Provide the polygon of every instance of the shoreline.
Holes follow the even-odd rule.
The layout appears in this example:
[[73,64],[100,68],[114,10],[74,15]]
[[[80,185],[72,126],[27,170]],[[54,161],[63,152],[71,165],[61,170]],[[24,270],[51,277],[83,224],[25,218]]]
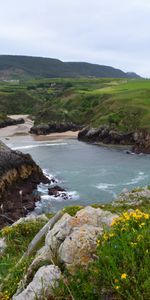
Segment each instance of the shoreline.
[[60,132],[51,133],[47,135],[37,135],[31,134],[29,133],[30,129],[33,125],[34,122],[31,120],[29,115],[23,115],[19,114],[21,115],[9,115],[10,118],[14,119],[23,118],[25,121],[25,123],[23,124],[9,126],[2,128],[0,128],[0,138],[6,138],[4,139],[20,136],[25,136],[29,135],[30,136],[36,141],[57,140],[60,139],[67,139],[74,138],[74,139],[78,137],[78,132],[80,131],[69,131],[58,133]]

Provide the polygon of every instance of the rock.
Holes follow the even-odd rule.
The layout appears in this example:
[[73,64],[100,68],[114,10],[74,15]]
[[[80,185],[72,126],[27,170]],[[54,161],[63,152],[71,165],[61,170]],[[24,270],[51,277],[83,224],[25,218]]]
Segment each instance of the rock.
[[93,256],[96,250],[96,247],[97,243],[96,243],[98,235],[102,234],[103,230],[102,227],[95,227],[91,225],[90,225],[85,224],[80,227],[76,228],[74,228],[73,232],[68,236],[66,238],[59,248],[58,254],[60,262],[64,264],[68,269],[70,272],[74,272],[79,266],[82,267],[87,267],[88,263],[93,259]]
[[21,153],[22,152],[12,150],[4,144],[5,143],[0,142],[0,212],[1,216],[0,221],[0,228],[6,225],[11,224],[17,220],[21,217],[26,215],[29,211],[33,210],[35,206],[35,202],[40,200],[40,196],[37,190],[37,186],[40,182],[45,183],[49,183],[49,179],[45,176],[39,166],[35,163],[30,155]]
[[[66,213],[63,216],[54,226],[52,230],[49,231],[46,237],[45,245],[49,247],[49,250],[52,256],[53,260],[57,261],[57,263],[64,263],[67,268],[71,263],[71,269],[75,269],[80,260],[81,265],[84,265],[85,261],[88,262],[88,259],[91,259],[93,253],[94,254],[96,245],[95,243],[98,234],[102,234],[103,227],[110,226],[114,218],[119,216],[108,211],[104,211],[99,208],[96,209],[89,206],[81,210],[73,217]],[[80,254],[83,250],[83,256]]]
[[0,259],[2,257],[5,252],[5,250],[7,246],[6,242],[4,238],[0,238]]
[[49,222],[48,221],[49,219],[48,218],[45,214],[37,215],[30,213],[32,214],[30,214],[25,217],[21,218],[14,223],[13,222],[12,226],[16,226],[18,224],[27,223],[31,221],[38,221],[36,220],[41,221]]
[[73,123],[65,122],[63,123],[57,123],[43,124],[35,126],[34,126],[30,129],[30,133],[32,134],[41,135],[46,135],[51,133],[60,132],[73,131],[77,131],[81,129],[82,127]]
[[57,256],[57,252],[61,244],[70,233],[72,229],[73,225],[69,222],[73,219],[69,214],[65,213],[62,217],[54,226],[48,233],[45,240],[45,245],[48,246],[49,246],[49,250],[50,250],[54,258],[55,257]]
[[140,188],[138,188],[132,191],[123,191],[116,200],[112,202],[112,205],[115,207],[122,206],[126,205],[135,207],[140,205],[146,203],[150,202],[150,190],[146,187],[142,189]]
[[88,206],[84,208],[77,212],[76,216],[77,220],[81,221],[80,222],[80,226],[82,224],[88,224],[94,226],[100,226],[104,225],[106,226],[110,226],[113,220],[119,216],[116,214],[112,214],[111,212],[103,210],[104,209],[97,208],[97,209],[90,206]]
[[102,142],[105,144],[113,144],[132,145],[134,142],[134,135],[131,131],[131,133],[121,133],[111,129],[108,125],[104,125],[99,128],[91,128],[87,127],[82,129],[78,134],[78,139],[81,140],[89,142],[101,143]]
[[61,187],[56,185],[56,186],[49,188],[48,189],[48,194],[51,195],[55,196],[59,196],[59,192],[65,192],[65,189],[61,188]]
[[29,267],[27,271],[26,278],[26,282],[29,283],[33,277],[33,276],[41,266],[49,264],[53,263],[52,262],[52,257],[49,246],[45,246],[47,245],[43,246],[39,251],[38,250],[36,256],[33,261]]
[[25,123],[25,120],[22,118],[15,119],[7,118],[5,120],[0,122],[0,128],[3,128],[9,126],[21,124]]
[[14,295],[12,299],[15,300],[36,300],[34,299],[42,300],[53,295],[53,289],[58,286],[58,282],[61,277],[61,273],[60,269],[56,266],[52,265],[47,265],[49,266],[44,266],[39,269],[35,275],[31,283],[27,286],[25,290],[18,295]]

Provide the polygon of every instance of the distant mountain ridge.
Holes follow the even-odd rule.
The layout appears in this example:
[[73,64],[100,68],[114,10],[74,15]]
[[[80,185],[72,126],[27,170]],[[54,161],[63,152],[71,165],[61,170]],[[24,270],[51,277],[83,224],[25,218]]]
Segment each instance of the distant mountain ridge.
[[140,78],[140,76],[135,73],[130,72],[126,73],[118,69],[108,66],[101,65],[84,62],[64,62],[60,60],[56,59],[40,57],[25,56],[7,55],[0,55],[0,80],[23,79],[36,78],[40,78],[45,77],[43,78],[72,77],[78,77],[80,76],[106,78]]

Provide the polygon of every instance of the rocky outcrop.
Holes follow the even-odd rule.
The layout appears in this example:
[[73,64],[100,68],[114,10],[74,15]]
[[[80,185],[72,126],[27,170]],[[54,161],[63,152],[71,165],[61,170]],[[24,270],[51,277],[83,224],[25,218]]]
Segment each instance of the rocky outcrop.
[[[20,282],[17,293],[13,296],[13,300],[19,300],[24,299],[33,300],[36,294],[37,299],[45,299],[43,297],[42,291],[44,291],[44,297],[49,299],[53,296],[52,287],[57,286],[59,279],[63,279],[63,271],[65,267],[72,274],[79,268],[77,267],[87,268],[88,265],[95,257],[98,236],[102,235],[104,228],[109,230],[109,228],[113,220],[119,216],[108,211],[105,211],[99,208],[94,208],[89,206],[78,211],[74,217],[65,212],[60,219],[56,221],[46,234],[44,246],[38,251],[34,259],[28,269],[25,277],[22,282]],[[62,275],[61,273],[59,267],[62,271]]]
[[35,202],[39,199],[39,195],[37,191],[37,186],[40,182],[44,183],[48,183],[49,181],[44,175],[42,171],[39,166],[35,163],[29,154],[24,154],[18,151],[14,151],[9,148],[4,144],[0,141],[0,227],[12,223],[21,217],[25,215],[35,207]]
[[39,269],[35,275],[32,281],[26,288],[23,292],[15,296],[15,294],[12,299],[15,300],[34,300],[36,299],[41,300],[49,298],[53,296],[53,292],[54,290],[58,285],[58,281],[60,280],[61,274],[61,273],[58,267],[54,265],[50,265],[48,266],[44,266]]
[[143,204],[143,205],[148,204],[149,206],[150,202],[150,188],[148,187],[143,187],[145,188],[138,187],[140,188],[133,189],[132,191],[128,191],[127,189],[122,191],[122,192],[115,201],[112,202],[112,206],[117,207],[125,206],[129,206],[135,208],[133,207],[138,207]]
[[117,144],[115,145],[132,145],[132,151],[139,154],[140,153],[145,153],[150,154],[150,134],[148,131],[144,130],[138,131],[140,132],[121,133],[111,129],[109,126],[102,126],[99,128],[91,128],[87,127],[82,129],[79,133],[78,135],[78,139],[84,141],[92,143]]
[[138,154],[141,153],[150,154],[150,133],[148,131],[144,130],[140,132],[136,132],[134,135],[134,137],[135,143],[133,147],[133,151]]
[[81,126],[79,126],[73,123],[51,123],[49,124],[43,124],[35,126],[34,126],[30,129],[30,133],[32,134],[41,135],[46,135],[52,133],[59,133],[69,131],[77,131],[81,129]]
[[109,128],[109,126],[103,126],[99,128],[91,128],[87,127],[81,130],[78,135],[78,139],[81,140],[89,142],[95,142],[97,143],[102,142],[106,144],[117,144],[128,145],[132,145],[134,142],[134,134],[132,133],[119,133]]
[[23,124],[25,123],[25,120],[22,118],[15,119],[7,118],[6,119],[0,122],[0,128],[4,128],[5,127],[14,125]]
[[56,185],[56,186],[48,188],[48,194],[52,196],[58,197],[60,195],[60,191],[61,193],[66,191],[64,190],[66,189],[61,188],[60,186]]
[[47,234],[45,240],[45,244],[37,254],[28,271],[28,277],[32,277],[32,275],[43,262],[43,265],[45,261],[49,263],[54,262],[59,265],[64,265],[70,272],[74,272],[78,266],[86,267],[89,262],[93,259],[96,249],[96,243],[97,237],[103,233],[103,228],[109,227],[112,222],[114,218],[119,216],[108,211],[105,211],[99,208],[96,209],[89,206],[82,209],[76,213],[75,217],[70,216],[67,212],[62,217]]

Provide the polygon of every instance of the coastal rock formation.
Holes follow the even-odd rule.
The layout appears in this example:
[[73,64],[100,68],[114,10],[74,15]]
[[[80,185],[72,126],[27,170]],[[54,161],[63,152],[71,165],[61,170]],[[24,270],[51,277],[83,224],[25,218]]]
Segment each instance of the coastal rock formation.
[[30,129],[30,133],[32,134],[41,135],[46,135],[52,133],[59,133],[69,131],[77,131],[81,129],[81,126],[79,126],[73,123],[69,123],[65,122],[67,123],[57,123],[43,124],[35,126],[34,126]]
[[127,206],[133,207],[137,207],[143,204],[150,204],[150,188],[148,187],[142,188],[138,187],[140,188],[133,189],[132,191],[128,191],[128,190],[122,192],[115,201],[112,202],[112,206],[116,207]]
[[23,124],[25,123],[25,120],[22,118],[15,119],[9,118],[7,117],[6,119],[0,122],[0,128],[4,128],[5,127],[14,125]]
[[149,132],[145,130],[141,130],[140,132],[136,132],[122,133],[113,130],[106,125],[105,125],[98,128],[94,128],[86,127],[81,130],[78,135],[78,139],[86,142],[95,143],[113,144],[120,145],[132,145],[132,151],[138,154],[141,153],[145,153],[150,154],[150,134]]
[[132,133],[119,133],[109,128],[109,126],[105,125],[106,126],[102,126],[99,128],[91,128],[87,127],[81,130],[78,135],[78,139],[81,140],[89,142],[97,143],[102,142],[106,144],[117,144],[128,145],[132,145],[134,142],[134,134]]
[[40,182],[44,183],[48,183],[49,181],[44,175],[42,171],[39,166],[35,163],[29,154],[24,154],[18,151],[14,151],[7,147],[4,143],[0,142],[0,227],[12,223],[21,217],[25,215],[34,208],[36,200],[39,200],[39,195],[37,191],[37,186]]
[[58,197],[60,193],[61,191],[61,193],[66,191],[64,190],[66,189],[61,188],[61,187],[56,185],[56,186],[48,188],[48,194],[53,196]]

